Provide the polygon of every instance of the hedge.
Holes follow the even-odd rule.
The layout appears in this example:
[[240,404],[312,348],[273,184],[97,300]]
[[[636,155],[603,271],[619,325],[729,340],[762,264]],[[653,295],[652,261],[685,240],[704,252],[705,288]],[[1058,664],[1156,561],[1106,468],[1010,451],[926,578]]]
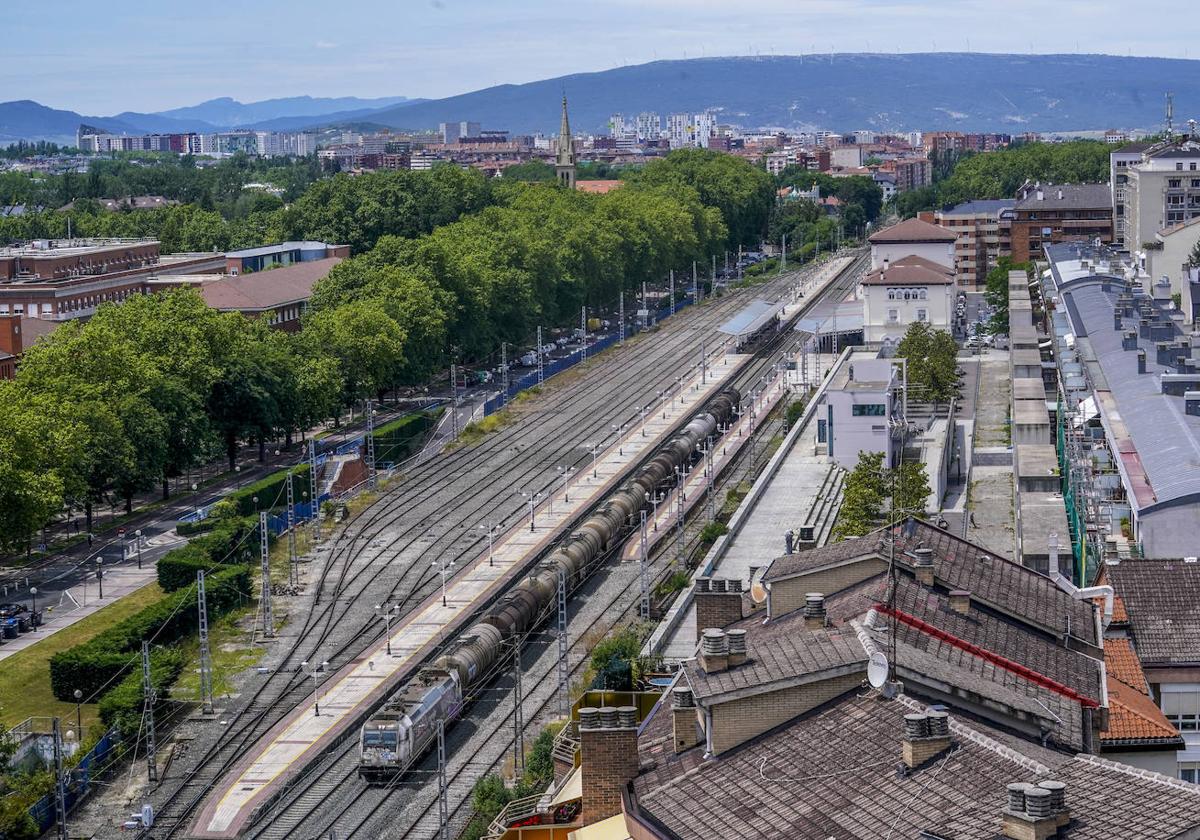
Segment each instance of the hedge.
[[[309,473],[309,465],[305,463],[289,469],[278,471],[226,496],[226,500],[234,503],[237,507],[238,514],[244,516],[255,516],[260,511],[286,506],[286,488],[285,481],[288,475],[292,476],[294,500],[299,503],[310,488]],[[260,501],[256,504],[253,499],[257,496]]]
[[[55,697],[65,702],[74,702],[73,692],[78,689],[89,699],[115,687],[114,679],[139,656],[142,640],[153,638],[155,645],[161,646],[181,640],[196,631],[198,619],[195,590],[183,589],[129,617],[84,643],[55,654],[50,661],[51,686]],[[251,588],[251,576],[249,567],[242,566],[222,569],[206,579],[207,610],[210,620],[243,603]]]
[[239,518],[215,523],[209,532],[194,539],[186,545],[171,551],[157,562],[157,575],[159,584],[164,591],[171,592],[190,585],[196,580],[196,572],[200,570],[210,571],[228,566],[250,564],[258,557],[259,543],[256,520]]
[[[106,693],[99,703],[100,718],[107,728],[117,726],[123,738],[135,738],[141,729],[144,703],[142,668],[138,667],[132,669],[115,687]],[[169,648],[165,649],[156,649],[151,652],[151,680],[156,692],[156,707],[169,698],[171,687],[184,668],[187,658],[181,650]]]
[[375,457],[377,463],[397,463],[404,460],[412,454],[423,440],[424,433],[434,426],[441,412],[441,408],[434,411],[419,412],[402,417],[381,426],[375,430]]

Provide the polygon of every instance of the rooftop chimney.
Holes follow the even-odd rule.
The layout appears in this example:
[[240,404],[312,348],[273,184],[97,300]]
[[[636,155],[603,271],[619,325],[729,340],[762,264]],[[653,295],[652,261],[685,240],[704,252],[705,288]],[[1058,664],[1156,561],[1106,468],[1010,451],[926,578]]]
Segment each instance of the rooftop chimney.
[[704,671],[709,674],[726,670],[728,666],[729,652],[728,638],[723,630],[710,627],[702,630],[702,644],[699,662]]
[[965,590],[954,590],[949,593],[950,607],[956,612],[960,614],[965,615],[969,612],[971,599],[970,592]]
[[824,601],[824,595],[820,593],[806,593],[806,603],[804,609],[804,621],[806,629],[821,629],[825,627],[826,619],[826,611]]
[[740,578],[735,579],[705,578],[698,578],[694,597],[697,625],[697,641],[702,638],[701,631],[705,628],[722,628],[743,618],[742,601],[742,582]]
[[902,741],[902,760],[908,769],[917,769],[944,752],[951,744],[948,715],[944,712],[907,714],[904,718],[904,731]]
[[932,548],[923,547],[915,549],[916,561],[915,573],[918,580],[923,585],[932,587],[934,584],[934,576],[933,553]]
[[733,629],[726,632],[726,637],[728,645],[728,666],[731,668],[744,663],[747,659],[746,629]]
[[[621,794],[625,785],[637,775],[639,767],[637,740],[636,711],[633,725],[627,725],[628,714],[622,716],[618,710],[600,710],[592,708],[581,708],[579,722],[581,752],[582,818],[585,823],[596,822],[621,812]],[[605,717],[611,717],[612,725],[605,722]]]
[[1007,795],[1006,806],[1002,809],[1001,824],[1001,836],[1015,840],[1046,840],[1057,836],[1060,829],[1070,823],[1070,813],[1065,801],[1066,783],[1048,780],[1036,784],[1024,783],[1009,784],[1006,791]]
[[1063,198],[1063,190],[1058,188],[1057,193],[1057,199],[1061,201]]
[[701,743],[702,737],[693,691],[687,687],[677,686],[672,693],[672,706],[674,745],[674,753],[680,753]]
[[1144,349],[1137,349],[1137,372],[1140,374],[1145,374],[1147,370],[1146,365],[1146,353]]

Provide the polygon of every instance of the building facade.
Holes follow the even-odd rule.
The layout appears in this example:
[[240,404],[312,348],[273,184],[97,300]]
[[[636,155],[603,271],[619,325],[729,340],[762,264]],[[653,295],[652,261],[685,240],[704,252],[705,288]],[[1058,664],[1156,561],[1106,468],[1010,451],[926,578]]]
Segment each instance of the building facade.
[[937,225],[953,232],[957,237],[954,248],[955,268],[958,283],[965,288],[980,289],[984,285],[988,271],[996,265],[999,258],[1011,252],[1011,226],[1015,201],[1010,199],[972,201],[935,211],[933,218]]
[[943,227],[913,218],[877,232],[868,237],[872,256],[872,269],[880,269],[887,260],[893,263],[908,256],[920,257],[953,271],[955,263],[954,247],[957,240],[955,233]]
[[1018,191],[1010,229],[1011,257],[1016,264],[1041,258],[1043,246],[1066,242],[1111,243],[1113,236],[1112,192],[1108,184],[1053,185],[1027,181]]
[[1144,244],[1154,243],[1157,231],[1200,217],[1200,139],[1190,137],[1157,145],[1144,151],[1139,162],[1128,162],[1125,167],[1124,198],[1122,204],[1124,249],[1134,254],[1142,250]]
[[936,329],[947,330],[951,328],[954,309],[955,281],[953,269],[922,257],[909,255],[893,261],[884,258],[881,267],[865,275],[861,283],[864,319],[864,342],[869,343],[898,343],[911,323],[926,323]]

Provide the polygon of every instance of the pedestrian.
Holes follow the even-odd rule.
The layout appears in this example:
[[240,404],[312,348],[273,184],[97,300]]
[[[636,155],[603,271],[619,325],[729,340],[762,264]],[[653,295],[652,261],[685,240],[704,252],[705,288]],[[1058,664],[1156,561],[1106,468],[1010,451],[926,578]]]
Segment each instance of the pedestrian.
[[90,548],[93,544],[93,535],[90,531],[87,536],[88,544]]
[[973,528],[977,527],[974,516],[973,511],[969,515],[970,526]]

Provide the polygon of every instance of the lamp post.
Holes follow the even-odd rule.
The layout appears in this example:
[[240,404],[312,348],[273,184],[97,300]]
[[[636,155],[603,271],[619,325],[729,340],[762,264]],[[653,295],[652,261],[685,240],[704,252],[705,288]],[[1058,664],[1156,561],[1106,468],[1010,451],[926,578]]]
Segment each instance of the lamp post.
[[392,605],[385,608],[380,605],[375,605],[375,610],[377,617],[382,619],[385,623],[386,645],[386,654],[391,657],[390,634],[390,620],[398,610],[398,605]]
[[99,591],[99,599],[103,600],[103,558],[99,556],[96,560],[96,576],[98,581]]
[[83,730],[81,720],[81,704],[83,696],[83,692],[79,689],[75,689],[73,692],[73,696],[75,700],[77,709],[77,729],[81,743],[83,739]]
[[138,528],[135,532],[136,545],[137,551],[137,566],[140,571],[142,568],[142,531]]
[[568,481],[570,476],[574,471],[573,467],[560,465],[556,468],[562,480],[562,486],[564,498],[564,504],[570,504],[568,486]]
[[520,491],[522,496],[528,501],[530,516],[530,531],[535,532],[535,507],[537,500],[543,495],[539,492],[532,493],[525,491]]
[[447,572],[453,569],[454,565],[453,561],[447,562],[444,555],[431,562],[431,566],[440,567],[442,599],[442,607],[448,607],[446,591],[446,582]]
[[314,683],[313,693],[314,699],[314,716],[319,718],[319,703],[316,698],[319,674],[329,665],[328,661],[324,661],[319,664],[315,664],[310,672],[308,669],[309,663],[303,660],[300,664],[301,669],[313,677]]
[[240,489],[241,485],[241,480],[240,476],[241,470],[241,465],[235,465],[235,472],[237,483],[237,488]]
[[599,444],[594,441],[591,445],[592,462],[593,472],[593,479],[598,478],[597,460],[598,454],[598,448]]
[[658,529],[658,523],[657,519],[659,498],[657,488],[652,492],[645,492],[645,499],[653,503],[653,514],[654,518],[653,525],[653,529],[656,533]]
[[478,525],[480,530],[486,530],[488,541],[488,551],[489,567],[494,567],[493,542],[493,536],[497,526],[491,523]]
[[[36,598],[38,591],[36,587],[31,587],[29,591],[30,591],[32,602],[31,613],[32,611],[31,622],[37,622],[36,621],[36,612],[37,614],[36,605]],[[37,624],[33,623],[33,628],[35,632],[37,628]]]

